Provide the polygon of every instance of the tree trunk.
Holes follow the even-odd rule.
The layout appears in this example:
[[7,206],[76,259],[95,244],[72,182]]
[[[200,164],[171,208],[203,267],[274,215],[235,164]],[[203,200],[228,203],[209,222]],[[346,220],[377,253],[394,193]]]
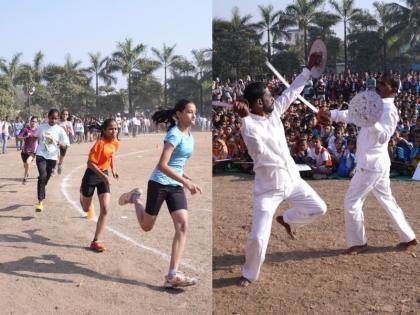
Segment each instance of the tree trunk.
[[166,108],[167,105],[167,65],[165,61],[164,66],[164,104]]
[[306,64],[308,60],[308,55],[307,38],[307,28],[305,24],[304,29],[304,53],[305,59],[304,63]]
[[200,115],[203,116],[204,116],[203,109],[203,88],[201,80],[199,81],[200,85]]
[[99,93],[98,84],[98,75],[97,70],[95,75],[96,83],[96,96],[95,100],[96,108],[98,107],[98,97]]
[[271,61],[271,47],[270,34],[270,30],[268,27],[267,31],[268,35],[268,60]]
[[385,38],[384,37],[383,50],[383,62],[384,72],[388,71],[387,70],[386,59],[386,50],[387,42]]
[[347,72],[347,37],[346,26],[346,22],[347,22],[345,18],[344,20],[344,56],[345,68],[345,72]]
[[132,117],[134,114],[133,107],[132,107],[131,90],[131,73],[128,73],[128,92],[129,108],[129,112]]

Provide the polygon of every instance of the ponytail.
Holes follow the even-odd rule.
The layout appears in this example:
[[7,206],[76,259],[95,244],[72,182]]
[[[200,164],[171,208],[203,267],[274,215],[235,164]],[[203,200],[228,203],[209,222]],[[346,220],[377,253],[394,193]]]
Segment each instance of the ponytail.
[[175,121],[176,113],[177,112],[182,112],[185,108],[187,104],[192,103],[191,101],[184,99],[180,99],[182,100],[178,101],[173,109],[161,109],[157,111],[152,115],[152,119],[155,124],[163,123],[168,124],[169,124],[167,131],[168,129],[168,131],[176,125],[176,119]]

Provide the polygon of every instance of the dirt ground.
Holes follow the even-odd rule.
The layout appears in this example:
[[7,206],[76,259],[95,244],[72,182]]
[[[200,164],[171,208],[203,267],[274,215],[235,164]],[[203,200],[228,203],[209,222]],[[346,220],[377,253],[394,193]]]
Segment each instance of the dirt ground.
[[[299,230],[299,238],[295,240],[289,239],[282,227],[274,220],[266,258],[259,280],[245,289],[236,285],[240,275],[240,268],[244,261],[244,249],[248,233],[251,227],[252,191],[253,177],[248,175],[227,174],[213,177],[213,299],[215,314],[420,314],[420,247],[404,252],[398,251],[394,246],[400,241],[385,212],[379,205],[373,196],[369,196],[364,207],[366,230],[370,250],[358,256],[348,256],[342,255],[345,245],[343,206],[343,197],[349,185],[348,180],[309,181],[310,185],[315,189],[326,202],[328,206],[327,214],[314,223]],[[420,182],[392,181],[392,188],[394,195],[416,233],[420,236]],[[287,209],[287,203],[282,203],[276,213],[276,216]]]
[[[80,182],[85,169],[87,154],[93,143],[72,145],[68,151],[64,164],[63,174],[52,178],[47,187],[47,198],[44,204],[45,210],[41,213],[35,213],[37,165],[32,165],[29,182],[25,185],[20,184],[23,171],[19,152],[11,148],[7,155],[0,156],[0,314],[206,314],[210,314],[212,309],[211,290],[211,221],[211,186],[210,133],[198,133],[194,134],[196,142],[195,152],[186,165],[186,172],[203,187],[204,193],[199,196],[187,195],[190,211],[189,234],[181,270],[200,279],[199,285],[190,288],[166,290],[162,287],[167,268],[174,228],[166,207],[162,208],[154,230],[148,233],[140,230],[132,206],[121,207],[117,203],[120,194],[137,186],[146,191],[148,179],[161,153],[164,134],[139,136],[135,139],[122,139],[116,159],[120,180],[111,185],[112,201],[108,224],[112,231],[106,230],[102,240],[108,249],[103,253],[95,253],[86,249],[93,237],[96,222],[82,217],[78,203]],[[95,193],[95,210],[99,212],[98,200]]]

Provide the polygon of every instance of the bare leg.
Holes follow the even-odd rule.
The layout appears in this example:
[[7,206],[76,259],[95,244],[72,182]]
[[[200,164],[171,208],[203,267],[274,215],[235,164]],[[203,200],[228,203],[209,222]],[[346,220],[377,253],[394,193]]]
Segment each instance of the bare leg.
[[100,195],[99,196],[100,210],[100,214],[97,223],[94,239],[98,240],[102,234],[105,227],[106,222],[109,209],[110,197],[110,193],[104,193]]
[[87,197],[80,194],[80,203],[84,212],[88,212],[92,202],[92,197]]
[[140,226],[145,232],[152,230],[153,227],[156,221],[157,216],[153,216],[145,212],[145,209],[140,200],[141,199],[135,199],[133,203],[134,203],[136,214]]
[[169,271],[173,270],[177,270],[184,250],[187,236],[188,217],[188,213],[186,209],[181,209],[170,213],[173,220],[175,230],[175,234],[173,240],[172,246],[171,259],[169,269]]

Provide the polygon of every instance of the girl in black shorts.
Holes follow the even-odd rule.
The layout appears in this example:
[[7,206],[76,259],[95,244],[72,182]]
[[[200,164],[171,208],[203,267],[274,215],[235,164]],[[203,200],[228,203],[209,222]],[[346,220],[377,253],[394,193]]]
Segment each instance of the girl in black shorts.
[[194,146],[194,140],[191,133],[191,126],[195,124],[196,112],[195,104],[187,100],[180,100],[173,109],[157,111],[151,118],[156,124],[165,123],[170,125],[164,141],[164,147],[158,164],[152,174],[148,183],[146,207],[143,206],[140,200],[141,192],[137,188],[119,197],[119,205],[134,203],[139,224],[144,231],[150,231],[153,227],[162,204],[165,200],[173,221],[175,230],[172,246],[171,259],[168,273],[165,277],[164,287],[190,286],[197,283],[197,278],[188,277],[177,270],[182,256],[186,241],[188,221],[187,202],[184,190],[185,186],[192,194],[201,193],[201,188],[192,182],[191,178],[186,175],[183,170],[185,163],[192,153]]
[[110,187],[111,183],[109,175],[110,168],[114,178],[118,180],[118,175],[115,170],[114,155],[118,148],[118,141],[116,140],[117,130],[117,122],[113,119],[106,119],[101,128],[101,135],[91,149],[88,158],[88,166],[83,177],[80,192],[80,202],[84,211],[88,212],[91,206],[93,195],[96,187],[100,205],[100,212],[95,233],[94,238],[90,245],[90,249],[101,253],[105,248],[99,241],[105,227],[110,201]]

